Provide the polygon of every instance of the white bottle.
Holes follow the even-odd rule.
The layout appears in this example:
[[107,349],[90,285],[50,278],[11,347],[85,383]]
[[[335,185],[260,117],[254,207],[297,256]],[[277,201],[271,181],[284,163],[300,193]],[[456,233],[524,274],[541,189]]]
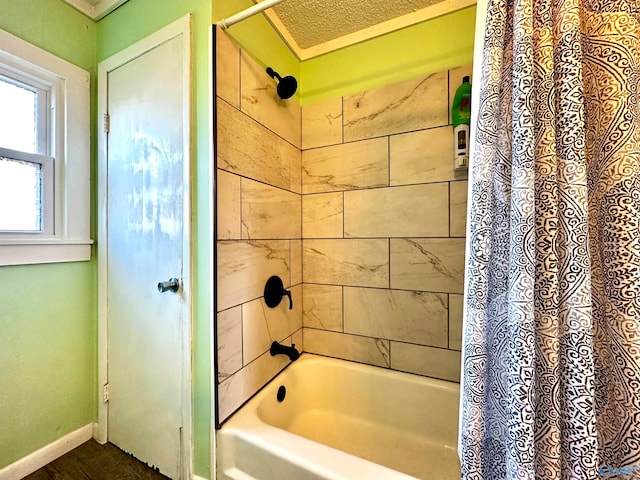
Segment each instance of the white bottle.
[[460,124],[454,128],[454,170],[460,170],[468,168],[469,150],[468,146],[469,140],[469,125],[465,124]]

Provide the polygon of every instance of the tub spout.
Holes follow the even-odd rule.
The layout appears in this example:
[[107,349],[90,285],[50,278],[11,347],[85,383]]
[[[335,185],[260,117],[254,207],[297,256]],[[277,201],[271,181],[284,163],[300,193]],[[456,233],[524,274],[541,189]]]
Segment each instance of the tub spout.
[[270,351],[271,357],[279,354],[283,354],[288,356],[291,361],[295,361],[299,358],[300,354],[295,347],[295,343],[291,347],[283,345],[275,341],[271,344]]

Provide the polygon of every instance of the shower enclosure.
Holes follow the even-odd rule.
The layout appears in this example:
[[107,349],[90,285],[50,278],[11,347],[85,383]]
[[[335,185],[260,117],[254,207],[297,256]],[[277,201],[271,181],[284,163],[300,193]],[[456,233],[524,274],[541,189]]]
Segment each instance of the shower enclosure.
[[[370,413],[359,420],[377,428],[394,421],[389,405],[380,410],[386,376],[394,386],[403,378],[408,388],[392,387],[407,396],[402,414],[410,419],[396,426],[420,424],[422,402],[433,393],[418,394],[409,386],[435,377],[436,391],[448,391],[451,399],[432,403],[433,413],[448,426],[424,432],[425,441],[449,452],[450,463],[442,467],[458,476],[455,448],[456,410],[459,375],[467,184],[465,172],[454,172],[452,130],[449,115],[450,99],[464,76],[472,74],[470,65],[301,107],[296,96],[284,101],[277,93],[278,83],[267,72],[267,66],[234,43],[223,31],[216,32],[217,285],[217,420],[220,455],[225,456],[223,439],[254,411],[262,411],[262,401],[249,400],[290,363],[288,356],[269,353],[273,341],[305,352],[283,374],[320,356],[343,360],[349,370],[352,362],[368,365],[380,374],[365,375],[359,381],[360,411]],[[271,276],[278,276],[291,297],[273,308],[264,300],[265,283]],[[346,391],[335,375],[326,375],[313,386],[338,396]],[[348,420],[339,409],[324,412],[335,420],[335,431]],[[309,392],[293,384],[283,404]],[[248,431],[241,431],[231,443],[246,446]],[[280,376],[262,391],[278,391]],[[410,473],[428,479],[427,466]],[[271,65],[285,77],[291,73],[279,65]],[[298,441],[288,432],[292,451]],[[372,442],[379,445],[383,438],[373,436]],[[410,478],[407,473],[397,472],[398,478]],[[274,435],[282,440],[285,430]],[[453,435],[437,436],[445,430]],[[399,444],[395,452],[407,450]]]

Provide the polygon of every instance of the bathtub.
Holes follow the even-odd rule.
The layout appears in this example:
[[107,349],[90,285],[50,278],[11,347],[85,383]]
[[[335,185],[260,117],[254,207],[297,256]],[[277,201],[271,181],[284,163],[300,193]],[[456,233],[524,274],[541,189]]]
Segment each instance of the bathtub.
[[[217,433],[218,478],[226,480],[408,480],[412,479],[437,480],[460,480],[460,467],[456,451],[459,389],[458,384],[325,357],[303,354],[228,420]],[[287,390],[282,401],[278,401],[278,390],[282,394],[282,386]]]

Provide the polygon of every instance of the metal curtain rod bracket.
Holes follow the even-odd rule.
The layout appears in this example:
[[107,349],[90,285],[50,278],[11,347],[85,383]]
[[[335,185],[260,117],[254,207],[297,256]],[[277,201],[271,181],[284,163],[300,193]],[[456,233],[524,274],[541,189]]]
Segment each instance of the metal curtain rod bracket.
[[221,29],[225,30],[237,23],[259,13],[280,3],[285,0],[265,0],[234,15],[227,18],[222,19],[216,23]]

